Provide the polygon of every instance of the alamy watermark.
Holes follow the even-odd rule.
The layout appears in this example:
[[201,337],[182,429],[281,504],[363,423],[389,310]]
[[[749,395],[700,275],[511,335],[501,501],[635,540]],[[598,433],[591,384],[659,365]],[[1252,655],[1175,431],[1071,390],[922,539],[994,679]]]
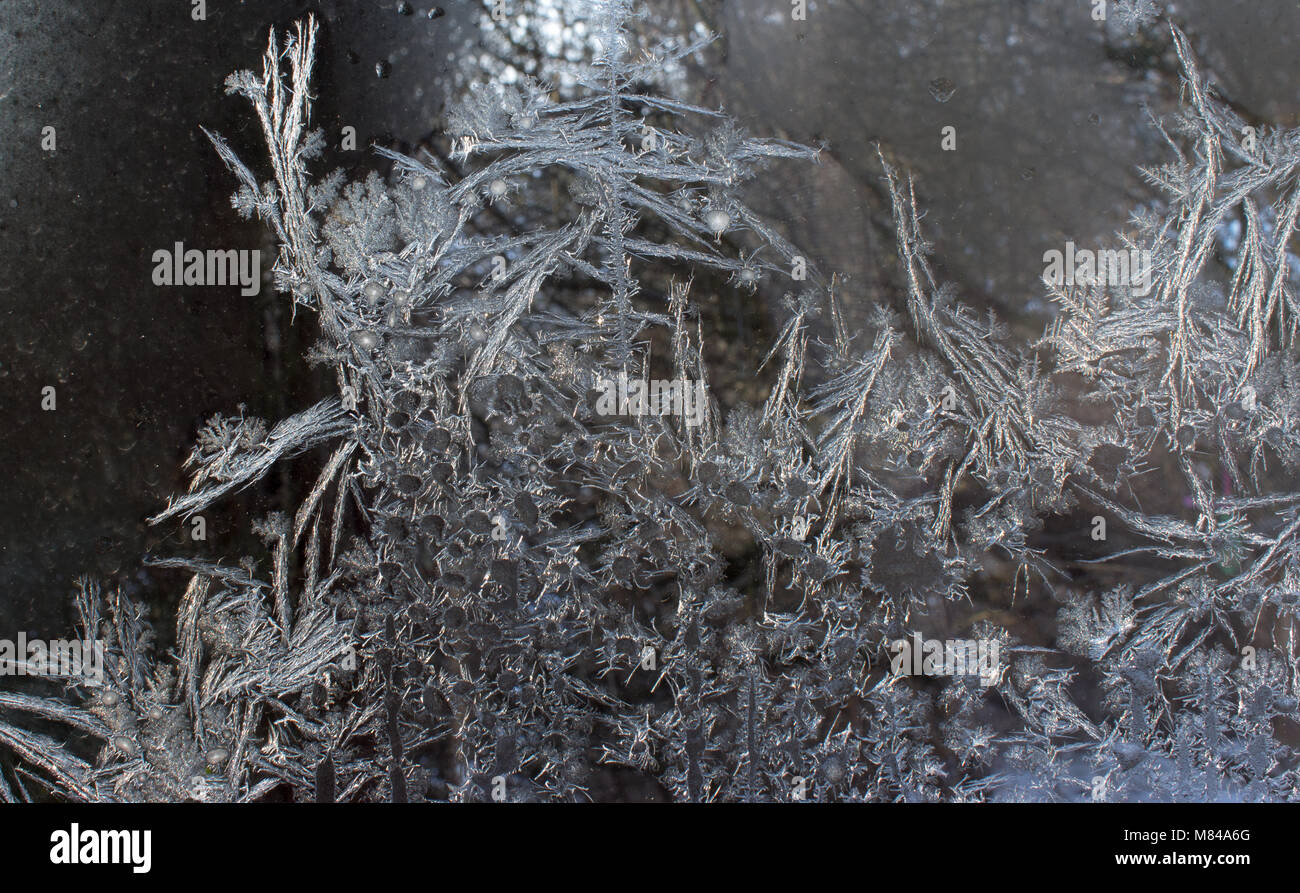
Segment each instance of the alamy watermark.
[[39,676],[86,677],[102,682],[104,662],[104,643],[99,640],[28,639],[25,633],[20,632],[16,640],[0,639],[0,676]]
[[151,830],[107,830],[81,829],[78,823],[71,823],[68,830],[58,830],[51,834],[50,863],[58,865],[97,864],[123,864],[131,866],[134,874],[145,874],[151,871]]
[[261,283],[261,263],[260,250],[213,250],[185,249],[183,243],[176,242],[173,249],[159,249],[152,254],[154,266],[152,281],[157,286],[232,285],[239,284],[242,296],[258,295]]
[[984,686],[994,685],[1001,676],[1000,645],[997,639],[951,639],[947,640],[925,639],[918,633],[913,633],[910,638],[893,640],[888,644],[891,655],[891,672],[897,676],[978,676]]
[[1053,248],[1043,253],[1043,261],[1046,265],[1042,278],[1051,285],[1063,287],[1079,284],[1101,284],[1114,287],[1129,286],[1137,297],[1146,295],[1152,287],[1153,267],[1150,251],[1136,248],[1127,250],[1076,248],[1075,243],[1068,241],[1064,252]]
[[598,380],[597,387],[601,393],[595,405],[596,413],[603,416],[675,415],[683,418],[688,426],[698,426],[703,423],[706,395],[704,381],[682,380],[655,380],[629,379],[624,373],[616,379],[605,378]]

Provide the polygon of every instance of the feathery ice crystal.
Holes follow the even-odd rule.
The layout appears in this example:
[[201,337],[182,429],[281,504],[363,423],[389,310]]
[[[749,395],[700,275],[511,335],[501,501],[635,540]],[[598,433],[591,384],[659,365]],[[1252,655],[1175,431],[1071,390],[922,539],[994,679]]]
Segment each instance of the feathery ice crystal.
[[[192,453],[193,486],[153,520],[187,518],[296,453],[323,448],[322,472],[295,512],[263,519],[269,571],[176,558],[156,562],[192,574],[178,609],[175,655],[159,654],[141,607],[86,580],[77,598],[84,634],[107,640],[103,685],[70,684],[64,697],[0,694],[0,744],[16,758],[0,775],[0,798],[21,801],[45,792],[77,800],[568,800],[598,797],[636,775],[679,800],[1296,799],[1296,615],[1300,610],[1300,370],[1294,349],[1299,307],[1289,249],[1300,208],[1300,131],[1273,131],[1244,146],[1241,121],[1209,94],[1184,37],[1174,30],[1188,100],[1168,143],[1176,161],[1148,174],[1168,195],[1165,207],[1136,216],[1133,247],[1152,252],[1152,289],[1083,282],[1050,287],[1062,312],[1039,342],[1018,344],[995,319],[972,313],[935,274],[910,181],[881,153],[898,242],[898,307],[879,308],[867,332],[846,332],[833,288],[741,200],[742,188],[769,159],[813,160],[810,148],[747,136],[721,114],[637,89],[666,58],[625,58],[626,1],[605,4],[600,57],[571,99],[529,84],[477,91],[451,118],[451,161],[378,150],[394,164],[391,177],[310,179],[306,165],[324,139],[309,129],[314,22],[270,42],[261,72],[232,75],[227,86],[252,104],[266,136],[272,179],[263,181],[214,133],[209,137],[239,183],[233,205],[264,220],[280,241],[276,285],[320,322],[312,358],[335,371],[338,394],[273,426],[245,417],[212,419]],[[764,403],[720,408],[706,369],[693,278],[786,291],[786,316],[765,363],[773,384]],[[891,669],[891,646],[915,634],[936,641],[960,635],[997,645],[994,676],[904,676]],[[598,412],[602,381],[703,382],[701,415]],[[1055,602],[1056,630],[1043,634],[1014,624],[1016,607]],[[1185,501],[1141,498],[1143,475],[1167,468]],[[1204,272],[1216,251],[1232,256],[1232,281],[1219,287]],[[748,543],[742,561],[722,546],[728,535]]]

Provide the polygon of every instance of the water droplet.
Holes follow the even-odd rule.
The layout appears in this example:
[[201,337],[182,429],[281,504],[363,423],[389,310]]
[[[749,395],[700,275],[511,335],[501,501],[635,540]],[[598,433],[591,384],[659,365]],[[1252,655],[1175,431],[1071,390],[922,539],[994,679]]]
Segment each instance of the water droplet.
[[404,0],[402,2],[398,2],[396,5],[397,12],[401,15],[406,16],[412,15],[413,10],[410,4]]
[[951,99],[957,89],[956,85],[950,78],[944,77],[940,77],[933,80],[929,83],[929,90],[933,98],[938,102],[945,103]]
[[417,392],[410,390],[404,390],[397,393],[393,399],[393,405],[397,408],[409,413],[415,413],[419,408],[421,400],[420,396]]
[[426,449],[432,454],[438,454],[447,449],[450,443],[450,435],[448,431],[440,427],[435,427],[428,434],[425,441]]
[[391,72],[391,64],[385,60],[381,60],[375,64],[375,71],[378,78],[383,79],[387,78]]

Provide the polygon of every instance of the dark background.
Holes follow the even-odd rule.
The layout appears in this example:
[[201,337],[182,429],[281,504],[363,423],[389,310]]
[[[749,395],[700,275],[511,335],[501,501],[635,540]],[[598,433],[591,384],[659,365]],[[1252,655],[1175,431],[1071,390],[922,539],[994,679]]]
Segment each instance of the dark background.
[[[337,148],[343,125],[356,126],[358,152],[333,151],[321,166],[367,166],[372,142],[395,145],[394,133],[418,135],[431,129],[443,103],[437,88],[455,58],[451,50],[463,21],[454,5],[439,19],[403,14],[388,3],[208,2],[206,21],[193,21],[188,0],[48,3],[43,0],[0,0],[0,365],[5,425],[0,432],[0,464],[7,480],[0,490],[0,628],[52,637],[66,630],[68,598],[78,574],[90,573],[137,583],[141,556],[146,550],[206,552],[233,560],[245,551],[242,517],[268,495],[253,493],[208,516],[207,542],[182,544],[179,524],[149,529],[143,520],[186,484],[180,468],[199,425],[215,412],[234,413],[239,403],[272,422],[303,407],[320,388],[300,361],[304,326],[290,327],[286,306],[265,282],[259,295],[244,297],[238,287],[156,287],[151,254],[180,240],[188,248],[261,249],[264,275],[276,256],[259,223],[241,220],[228,203],[234,183],[198,126],[221,132],[255,170],[264,170],[260,132],[245,100],[224,95],[223,79],[236,68],[260,69],[269,26],[284,27],[314,8],[323,20],[315,83],[319,97],[314,118]],[[41,411],[41,389],[50,384],[57,390],[57,410]],[[56,152],[41,151],[41,130],[56,127]],[[375,63],[392,60],[387,78],[376,76]]]
[[[259,69],[267,32],[315,10],[322,20],[314,118],[334,147],[318,169],[375,167],[369,143],[406,147],[434,130],[460,63],[479,58],[482,3],[447,2],[436,19],[426,15],[433,4],[359,0],[209,0],[206,21],[192,21],[189,0],[0,0],[0,469],[0,630],[52,637],[68,630],[68,597],[79,574],[153,588],[139,561],[145,551],[199,553],[232,561],[249,550],[247,516],[275,503],[286,474],[208,514],[207,542],[183,541],[178,524],[149,529],[143,521],[186,485],[180,468],[199,425],[214,413],[246,408],[272,422],[307,405],[327,388],[300,361],[313,321],[290,326],[285,303],[267,284],[252,298],[233,287],[158,288],[152,284],[152,252],[181,240],[188,248],[261,249],[265,273],[275,256],[260,224],[240,220],[228,204],[234,184],[198,128],[220,131],[256,170],[263,157],[260,136],[244,101],[223,95],[222,80],[237,68]],[[1086,0],[819,1],[795,24],[785,0],[664,0],[648,4],[647,28],[705,24],[722,35],[691,72],[689,98],[730,110],[756,133],[829,144],[820,167],[783,168],[752,199],[828,270],[840,274],[850,318],[882,298],[884,264],[893,250],[875,157],[877,141],[911,169],[944,267],[968,302],[995,307],[1013,323],[1033,332],[1050,312],[1037,281],[1047,248],[1108,241],[1132,208],[1152,198],[1136,167],[1168,160],[1144,110],[1166,113],[1176,105],[1178,85],[1167,32],[1129,33],[1091,21]],[[1289,0],[1245,4],[1185,0],[1169,6],[1225,92],[1249,121],[1294,124],[1300,111],[1299,6]],[[939,152],[939,129],[957,126],[959,152]],[[356,126],[359,152],[337,151],[343,125]],[[57,387],[58,410],[40,411],[41,388]],[[57,152],[41,151],[41,128],[57,130]],[[159,610],[174,596],[160,586]]]

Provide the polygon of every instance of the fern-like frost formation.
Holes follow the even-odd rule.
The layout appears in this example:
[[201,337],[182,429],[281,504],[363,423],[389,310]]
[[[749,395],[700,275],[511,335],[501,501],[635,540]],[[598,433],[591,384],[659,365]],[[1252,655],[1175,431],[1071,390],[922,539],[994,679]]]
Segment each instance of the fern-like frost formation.
[[[1288,250],[1300,210],[1300,131],[1274,131],[1243,148],[1242,121],[1210,95],[1180,32],[1186,103],[1167,140],[1175,161],[1148,174],[1168,195],[1162,207],[1135,215],[1136,249],[1151,252],[1151,289],[1085,282],[1049,286],[1061,312],[1040,339],[1027,343],[964,304],[933,267],[911,180],[881,152],[897,241],[897,306],[877,308],[865,331],[849,331],[838,306],[847,296],[742,202],[743,187],[769,162],[814,162],[814,149],[746,134],[722,114],[641,90],[662,64],[695,51],[693,44],[634,61],[625,50],[628,2],[603,4],[602,54],[570,99],[529,84],[476,91],[450,118],[450,161],[381,150],[393,173],[353,182],[307,174],[323,137],[309,129],[315,23],[270,40],[261,73],[239,72],[226,85],[252,105],[270,150],[265,181],[215,133],[208,136],[238,182],[234,208],[265,221],[280,243],[275,284],[320,324],[312,359],[334,371],[338,394],[274,425],[240,415],[212,419],[191,454],[192,487],[152,520],[185,519],[307,449],[324,455],[320,476],[296,510],[258,523],[269,555],[228,567],[178,557],[153,562],[191,574],[177,610],[175,652],[159,652],[140,604],[84,581],[77,599],[83,636],[108,643],[102,685],[71,679],[65,695],[0,694],[0,743],[14,758],[0,778],[3,799],[144,800],[586,800],[634,781],[676,800],[1295,800],[1296,614],[1300,609],[1300,373],[1294,343],[1300,312]],[[777,282],[786,314],[762,367],[772,383],[765,402],[720,404],[705,363],[703,320],[691,291],[701,279],[743,289]],[[900,672],[899,643],[913,639],[977,641],[992,662],[964,675]],[[699,413],[608,411],[609,382],[705,383]],[[1157,511],[1140,490],[1144,476],[1164,469],[1183,491]],[[1215,286],[1202,271],[1215,252],[1232,255],[1232,282]],[[1014,619],[1029,604],[1056,616],[1045,632]],[[535,198],[555,193],[572,212],[559,223]],[[1110,526],[1110,537],[1089,537],[1088,518]]]

